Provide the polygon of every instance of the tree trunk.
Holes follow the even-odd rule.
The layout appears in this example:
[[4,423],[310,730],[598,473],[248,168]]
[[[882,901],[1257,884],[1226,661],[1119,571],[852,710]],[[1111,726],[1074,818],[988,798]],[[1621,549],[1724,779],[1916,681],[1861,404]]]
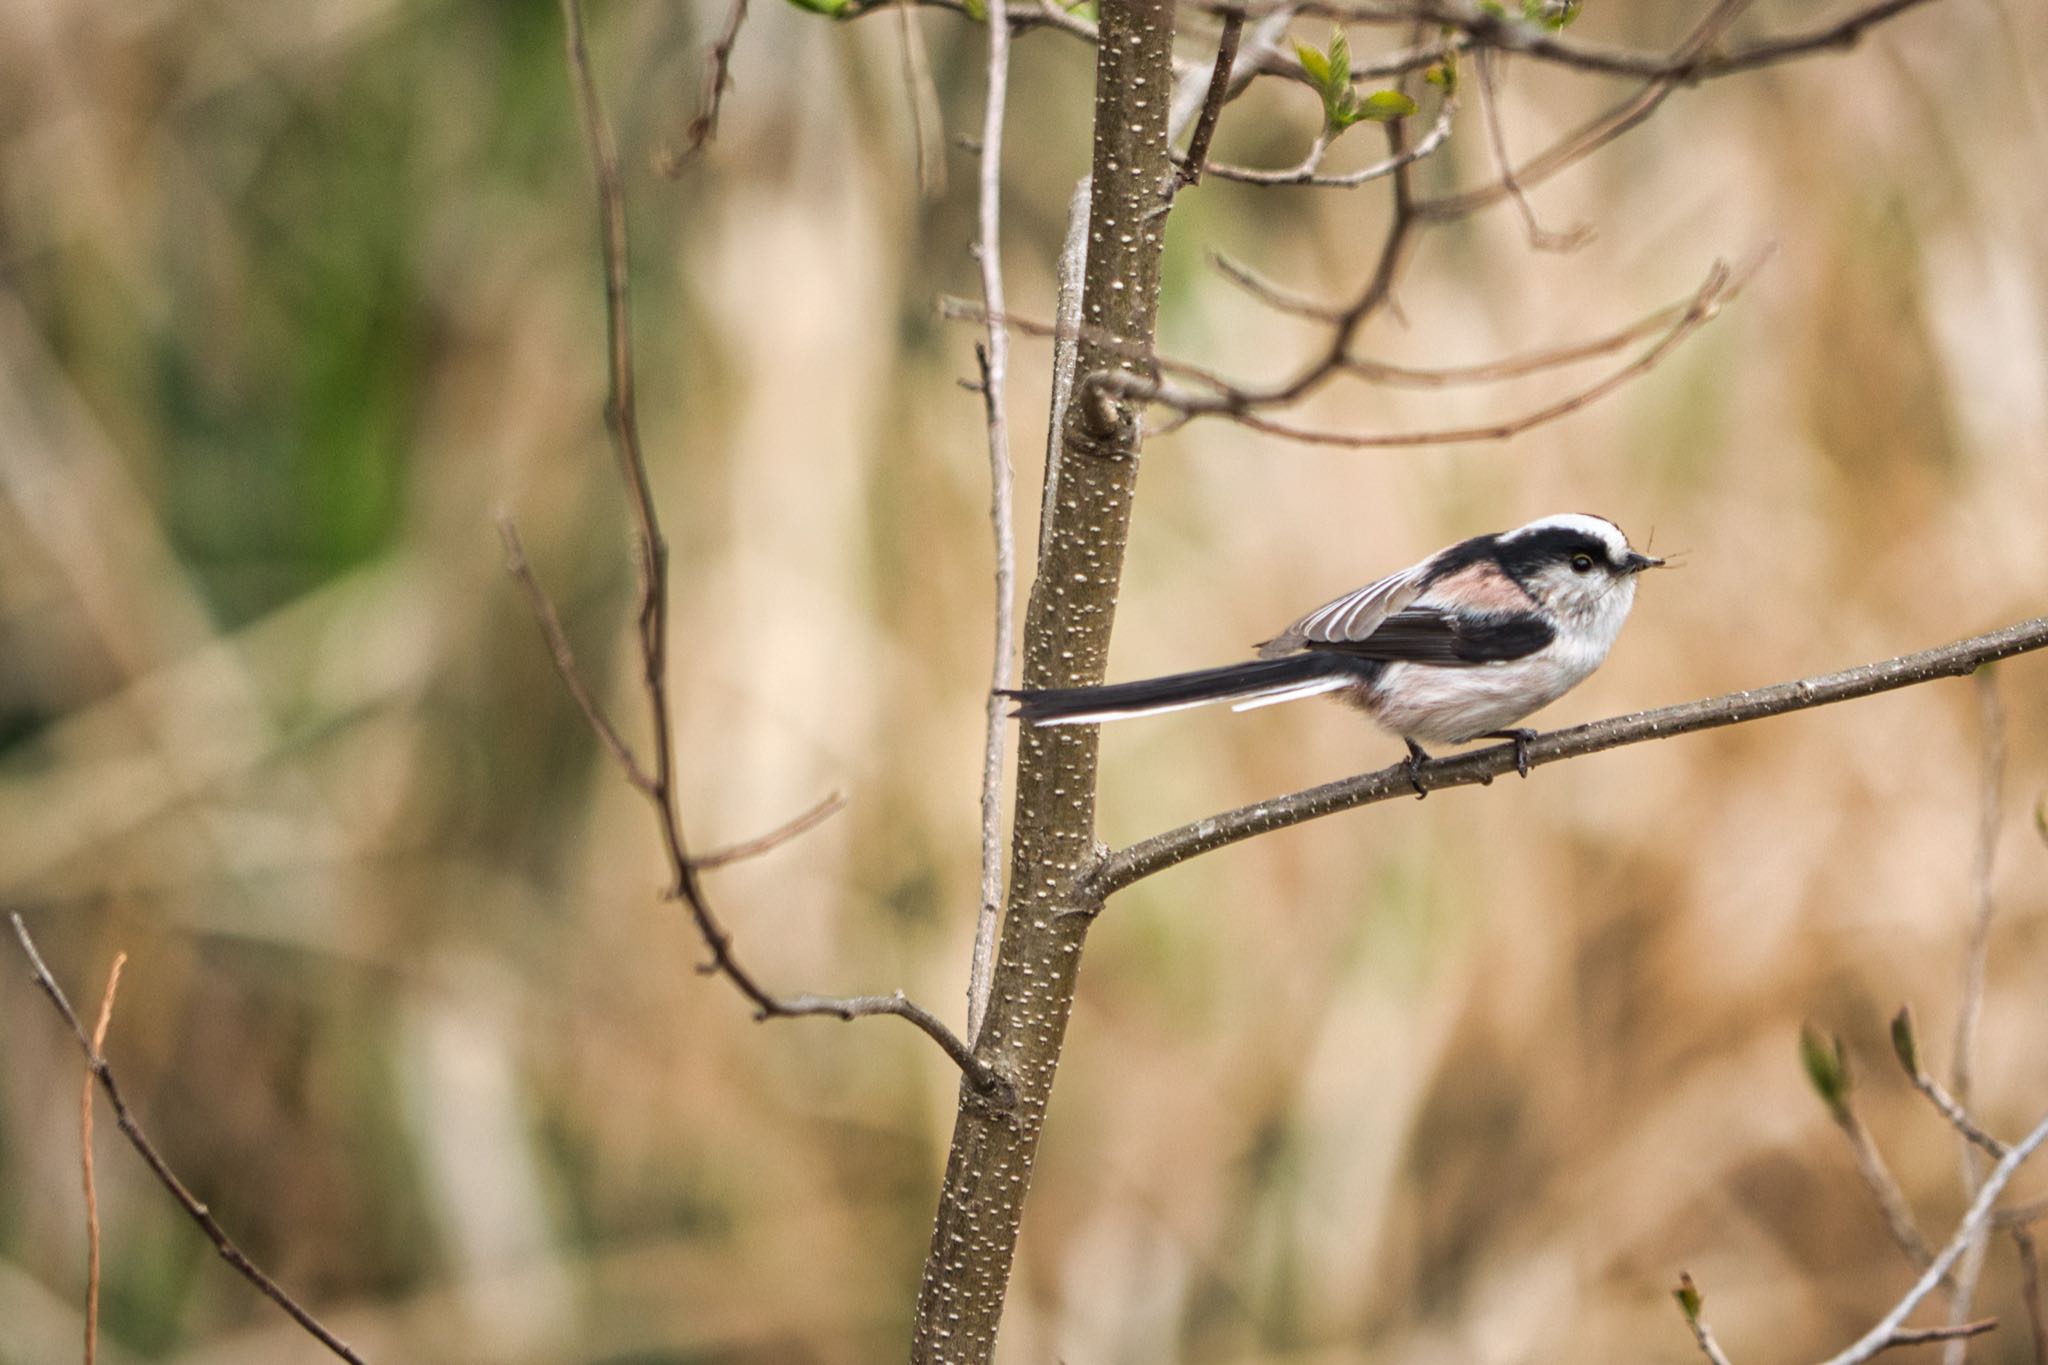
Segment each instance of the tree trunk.
[[[1089,223],[1075,387],[1055,457],[1047,465],[1046,527],[1025,623],[1024,685],[1038,687],[1098,683],[1104,674],[1137,471],[1140,411],[1090,388],[1088,376],[1118,369],[1140,371],[1153,346],[1165,197],[1172,173],[1168,136],[1174,8],[1169,0],[1102,0]],[[1094,905],[1076,903],[1074,877],[1093,854],[1098,732],[1087,726],[1024,730],[1020,737],[1010,881],[990,1006],[975,1052],[1015,1086],[1015,1105],[999,1110],[965,1084],[919,1298],[912,1356],[917,1362],[983,1362],[992,1357],[1039,1135],[1069,1018],[1081,950]]]

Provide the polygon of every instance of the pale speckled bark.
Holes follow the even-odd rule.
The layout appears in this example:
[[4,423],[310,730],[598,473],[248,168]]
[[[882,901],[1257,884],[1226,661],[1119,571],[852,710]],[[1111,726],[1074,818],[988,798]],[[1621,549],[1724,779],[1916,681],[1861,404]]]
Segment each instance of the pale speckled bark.
[[[1071,884],[1093,855],[1098,736],[1092,726],[1022,731],[1009,889],[989,1012],[975,1051],[1015,1085],[1017,1103],[1001,1111],[964,1087],[918,1305],[912,1356],[918,1362],[983,1362],[993,1353],[1037,1144],[1067,1024],[1090,906],[1072,904]],[[1137,409],[1118,410],[1087,390],[1087,375],[1129,366],[1118,355],[1152,351],[1166,186],[1172,174],[1168,145],[1173,7],[1167,0],[1102,0],[1087,262],[1081,312],[1090,329],[1079,350],[1077,391],[1068,407],[1040,561],[1025,623],[1025,685],[1068,686],[1100,681],[1104,674],[1137,468]]]

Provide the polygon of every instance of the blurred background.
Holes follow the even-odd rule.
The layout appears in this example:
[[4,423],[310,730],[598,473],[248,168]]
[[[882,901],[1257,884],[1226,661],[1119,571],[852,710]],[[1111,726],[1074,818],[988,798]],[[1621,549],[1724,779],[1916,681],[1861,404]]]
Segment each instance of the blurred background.
[[[493,517],[514,516],[597,685],[636,741],[627,514],[604,441],[602,311],[593,201],[550,0],[326,0],[297,4],[0,3],[0,884],[83,1009],[130,954],[108,1051],[144,1124],[235,1238],[369,1356],[383,1361],[832,1362],[901,1358],[952,1120],[956,1072],[899,1022],[753,1024],[670,904],[652,823],[582,726],[503,567]],[[1954,1137],[1896,1073],[1883,1029],[1903,1001],[1945,1072],[1962,988],[1985,754],[1978,688],[1958,680],[1338,817],[1214,854],[1126,892],[1095,928],[1015,1274],[1001,1353],[1010,1362],[1694,1360],[1669,1288],[1689,1268],[1738,1361],[1828,1354],[1871,1323],[1912,1278],[1797,1060],[1802,1020],[1842,1035],[1866,1118],[1937,1245],[1963,1206]],[[1466,535],[1565,509],[1602,512],[1685,567],[1653,578],[1605,670],[1539,719],[1555,725],[1855,664],[2040,614],[2048,591],[2048,10],[2016,0],[1938,0],[1841,53],[1678,92],[1650,123],[1533,195],[1548,228],[1596,230],[1576,254],[1534,253],[1508,205],[1427,239],[1364,350],[1412,366],[1476,361],[1605,332],[1693,291],[1715,260],[1777,249],[1738,301],[1656,370],[1608,400],[1505,444],[1394,452],[1307,450],[1201,423],[1148,447],[1112,671],[1126,677],[1229,660],[1310,605]],[[651,169],[691,118],[724,5],[604,2],[592,13],[594,56],[626,160],[647,444],[675,555],[674,660],[686,822],[700,849],[761,833],[837,789],[849,805],[818,831],[711,882],[749,963],[779,990],[906,990],[959,1023],[976,894],[978,751],[992,612],[986,459],[969,327],[937,320],[937,296],[978,292],[969,243],[985,32],[956,14],[920,15],[944,127],[921,185],[898,16],[842,24],[755,0],[716,144],[673,182]],[[85,1274],[76,1049],[7,942],[0,1005],[0,1362],[76,1359]],[[1321,338],[1221,279],[1218,249],[1302,293],[1348,295],[1372,264],[1386,193],[1248,189],[1213,180],[1182,196],[1169,231],[1162,341],[1253,382],[1288,372]],[[215,1257],[102,1118],[99,1144],[105,1360],[233,1364],[327,1359]],[[2008,1138],[2048,1109],[2048,858],[2031,813],[2048,784],[2048,659],[1995,670],[2007,733],[1977,1107]],[[1394,760],[1399,747],[1334,707],[1166,716],[1106,733],[1101,834],[1118,845],[1203,814]],[[1065,200],[1087,157],[1090,50],[1043,31],[1016,46],[1005,227],[1012,307],[1046,317]],[[1358,430],[1416,430],[1522,412],[1604,368],[1484,390],[1332,389],[1309,415]],[[1526,155],[1629,88],[1520,61],[1506,68],[1507,138]],[[1312,93],[1261,88],[1225,114],[1218,156],[1288,166],[1315,130]],[[1048,353],[1020,341],[1012,380],[1022,545],[1033,545]],[[1575,35],[1661,50],[1701,5],[1590,6]],[[2031,1360],[2010,1245],[1998,1244],[1980,1302],[2006,1323],[1972,1359]],[[1492,166],[1474,107],[1420,183],[1474,183]],[[1819,22],[1822,5],[1763,3],[1738,38]]]

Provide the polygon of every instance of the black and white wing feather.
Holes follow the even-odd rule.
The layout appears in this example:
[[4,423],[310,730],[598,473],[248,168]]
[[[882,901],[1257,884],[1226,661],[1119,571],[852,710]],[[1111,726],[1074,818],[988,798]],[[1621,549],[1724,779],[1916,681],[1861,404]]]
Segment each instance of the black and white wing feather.
[[1361,643],[1374,635],[1388,619],[1413,604],[1430,584],[1438,560],[1434,557],[1333,600],[1302,617],[1278,635],[1258,646],[1260,657],[1280,657],[1313,645],[1341,645]]

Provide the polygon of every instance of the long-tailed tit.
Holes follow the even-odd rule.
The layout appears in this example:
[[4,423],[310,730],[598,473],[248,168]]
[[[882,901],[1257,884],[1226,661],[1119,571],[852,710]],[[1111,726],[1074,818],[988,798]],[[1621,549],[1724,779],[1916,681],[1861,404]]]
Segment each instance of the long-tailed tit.
[[1546,517],[1505,533],[1475,536],[1311,612],[1259,647],[1257,660],[1146,680],[1090,687],[1009,692],[1019,703],[1016,714],[1033,725],[1093,723],[1229,701],[1239,710],[1326,693],[1337,694],[1406,742],[1418,793],[1423,741],[1459,743],[1486,736],[1514,740],[1518,770],[1527,777],[1530,730],[1509,727],[1569,691],[1602,664],[1632,606],[1638,574],[1665,561],[1637,552],[1612,522],[1582,513]]

